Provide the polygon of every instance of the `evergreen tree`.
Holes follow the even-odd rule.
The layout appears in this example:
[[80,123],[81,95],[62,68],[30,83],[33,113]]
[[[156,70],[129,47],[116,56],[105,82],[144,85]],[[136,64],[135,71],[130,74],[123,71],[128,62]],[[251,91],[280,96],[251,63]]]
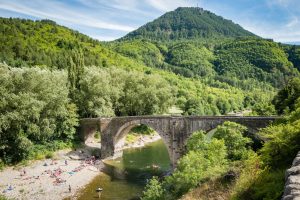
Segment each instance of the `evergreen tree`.
[[76,48],[74,51],[73,49],[69,59],[68,74],[68,79],[70,94],[69,92],[71,100],[76,103],[77,101],[78,95],[80,92],[81,87],[80,86],[80,81],[84,72],[84,59],[83,54],[81,49],[77,50]]

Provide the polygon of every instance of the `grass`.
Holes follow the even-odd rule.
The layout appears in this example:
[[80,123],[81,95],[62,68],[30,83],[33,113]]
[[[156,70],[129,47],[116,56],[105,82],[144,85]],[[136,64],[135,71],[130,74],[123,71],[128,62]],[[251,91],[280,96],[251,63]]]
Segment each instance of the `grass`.
[[66,142],[57,140],[49,143],[44,144],[40,144],[34,145],[29,154],[28,159],[29,160],[37,160],[50,159],[54,157],[54,152],[59,150],[71,148],[72,149],[78,148],[83,146],[82,145],[79,141]]
[[100,132],[97,131],[94,135],[94,138],[97,139],[101,140],[101,136]]
[[225,199],[229,199],[230,193],[230,188],[232,185],[232,183],[224,183],[223,177],[208,181],[200,185],[196,188],[192,190],[183,196],[180,200],[206,200]]
[[0,195],[0,200],[9,200],[9,199],[2,195]]
[[125,141],[126,143],[130,144],[135,142],[139,139],[139,135],[135,133],[130,133],[128,134],[127,135]]
[[2,171],[3,170],[5,166],[4,162],[0,159],[0,171]]

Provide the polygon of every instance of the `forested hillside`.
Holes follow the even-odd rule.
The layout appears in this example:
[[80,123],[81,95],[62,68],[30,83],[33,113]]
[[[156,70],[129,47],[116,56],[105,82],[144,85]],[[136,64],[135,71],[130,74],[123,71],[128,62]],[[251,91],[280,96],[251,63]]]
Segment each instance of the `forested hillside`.
[[96,65],[105,67],[109,65],[117,65],[123,67],[128,66],[131,68],[136,68],[140,66],[138,63],[130,59],[124,57],[108,49],[100,42],[78,32],[59,25],[50,20],[32,21],[33,20],[6,18],[0,18],[0,60],[12,66],[19,67],[32,66],[36,66],[57,69],[65,69],[67,68],[72,49],[81,49],[84,54],[84,65]]
[[193,39],[202,38],[206,39],[211,38],[237,37],[242,36],[250,36],[257,37],[252,33],[242,28],[241,26],[214,14],[201,8],[189,8],[181,7],[173,11],[167,13],[152,22],[150,22],[136,30],[130,33],[121,39],[129,39],[144,38],[157,41],[179,40],[186,39]]
[[282,86],[291,77],[299,75],[299,47],[288,45],[282,45],[270,40],[260,38],[251,33],[234,23],[201,8],[179,8],[174,11],[169,12],[155,20],[130,33],[116,42],[110,43],[108,46],[123,55],[138,60],[149,66],[167,70],[186,77],[195,77],[211,81],[216,80],[227,83],[233,86],[246,89],[249,84],[256,85],[258,81],[270,84],[276,88]]
[[167,70],[183,76],[203,79],[211,81],[216,80],[227,83],[233,86],[245,89],[249,86],[250,81],[252,86],[260,82],[268,83],[277,88],[283,85],[291,77],[299,75],[299,48],[290,46],[284,47],[270,40],[250,38],[239,38],[235,39],[227,39],[210,42],[198,40],[190,40],[170,42],[152,42],[146,39],[140,39],[120,41],[109,44],[108,46],[124,56],[129,57],[144,63],[145,65],[156,68]]
[[[144,39],[107,43],[99,42],[77,32],[56,24],[55,22],[47,20],[37,21],[18,19],[9,19],[1,18],[1,25],[1,44],[0,55],[1,61],[6,63],[12,67],[29,67],[36,66],[40,68],[76,70],[76,65],[95,65],[100,69],[106,67],[124,68],[131,71],[135,70],[150,75],[155,75],[164,79],[174,88],[172,93],[176,98],[173,104],[182,109],[185,114],[202,115],[217,115],[250,108],[264,101],[267,106],[275,91],[270,85],[255,79],[240,80],[236,77],[219,76],[214,66],[216,56],[214,51],[216,43],[209,43],[198,41],[193,42],[185,41],[178,43],[151,42]],[[92,116],[100,116],[146,114],[159,113],[155,111],[151,112],[135,111],[121,111],[117,106],[115,94],[107,93],[103,90],[92,91],[93,84],[101,84],[95,81],[98,80],[108,84],[114,84],[116,75],[109,81],[110,74],[94,72],[89,75],[99,74],[100,79],[95,77],[92,84],[80,87],[89,91],[95,96],[83,100],[91,99],[87,106],[91,105],[91,109],[78,106],[81,117]],[[88,73],[93,68],[86,68],[82,74]],[[109,91],[120,91],[116,85],[117,90],[113,88]],[[185,76],[177,76],[169,71]],[[222,43],[229,41],[221,38]],[[83,57],[81,61],[77,61],[79,57]],[[142,83],[136,81],[137,85]]]

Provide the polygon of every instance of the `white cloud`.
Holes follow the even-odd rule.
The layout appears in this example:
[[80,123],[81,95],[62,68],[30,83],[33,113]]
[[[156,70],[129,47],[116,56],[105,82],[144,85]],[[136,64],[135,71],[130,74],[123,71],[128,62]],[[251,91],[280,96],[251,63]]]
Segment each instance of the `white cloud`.
[[[135,27],[119,24],[108,21],[101,20],[86,14],[80,14],[80,12],[73,11],[65,7],[65,5],[57,2],[53,2],[43,1],[42,2],[36,1],[37,2],[31,1],[37,5],[34,6],[28,6],[24,4],[16,2],[9,1],[11,2],[0,3],[0,9],[16,12],[36,17],[41,18],[45,18],[62,21],[74,24],[91,27],[105,29],[115,30],[127,32],[135,29]],[[40,4],[42,4],[41,6],[37,6]]]
[[95,7],[100,9],[104,7],[112,9],[114,9],[116,13],[117,11],[115,10],[122,11],[127,11],[131,13],[139,14],[147,16],[151,16],[152,13],[151,13],[146,10],[141,10],[139,6],[143,4],[143,2],[139,0],[109,0],[111,1],[103,0],[78,0],[80,3],[91,8],[95,8]]
[[294,16],[288,23],[286,26],[288,28],[292,28],[298,26],[300,27],[300,22],[298,17]]
[[[256,34],[266,38],[272,38],[276,41],[284,42],[295,41],[300,41],[300,4],[299,0],[264,0],[265,3],[256,6],[266,7],[266,16],[269,9],[275,11],[273,8],[284,10],[286,11],[279,22],[275,20],[268,20],[255,18],[256,12],[256,7],[243,10],[242,12],[236,12],[235,7],[231,5],[217,2],[213,2],[209,0],[109,0],[73,0],[74,4],[58,0],[32,0],[28,1],[22,0],[0,0],[0,9],[14,12],[40,18],[46,18],[54,20],[61,24],[80,30],[94,38],[101,40],[114,40],[118,35],[122,35],[155,18],[162,13],[176,9],[178,7],[193,6],[197,6],[198,2],[202,6],[233,20],[240,24],[248,30]],[[282,21],[286,20],[285,25]]]
[[298,26],[292,21],[291,26],[286,25],[270,24],[266,22],[262,21],[258,22],[259,21],[253,22],[254,21],[250,22],[243,23],[243,27],[248,30],[264,38],[270,38],[275,40],[273,41],[282,42],[291,42],[300,41],[300,27],[298,22]]
[[269,5],[277,5],[286,7],[294,1],[295,0],[268,0]]
[[147,3],[154,8],[160,11],[167,12],[165,11],[170,11],[176,9],[177,7],[192,6],[197,6],[196,1],[194,0],[146,0]]

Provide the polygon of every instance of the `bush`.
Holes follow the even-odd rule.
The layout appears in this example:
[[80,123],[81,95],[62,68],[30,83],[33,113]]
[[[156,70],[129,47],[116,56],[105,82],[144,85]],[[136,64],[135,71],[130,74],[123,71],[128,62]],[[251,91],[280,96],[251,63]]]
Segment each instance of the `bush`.
[[54,157],[54,153],[52,152],[47,152],[45,156],[46,159],[50,159]]
[[293,112],[286,118],[287,120],[285,123],[272,126],[266,128],[261,131],[260,135],[268,140],[264,145],[260,152],[262,156],[263,161],[268,165],[274,169],[285,168],[291,164],[298,151],[300,150],[300,104],[296,104],[296,110]]
[[164,190],[163,190],[162,186],[157,177],[153,177],[148,183],[145,188],[145,192],[144,190],[143,195],[141,199],[142,200],[163,200],[163,194]]
[[146,125],[141,124],[141,125],[136,126],[131,129],[131,133],[132,132],[145,135],[150,135],[154,133],[154,130]]
[[4,163],[0,158],[0,171],[4,169],[5,165]]
[[250,138],[244,137],[243,134],[246,131],[246,127],[243,126],[233,122],[226,122],[222,125],[217,127],[217,129],[213,136],[213,137],[218,139],[222,139],[225,141],[225,145],[227,149],[228,157],[229,159],[233,161],[235,160],[239,160],[247,158],[248,153],[249,149],[247,148],[247,144],[248,145],[252,142]]
[[191,151],[186,155],[179,160],[177,168],[171,177],[167,177],[166,181],[170,188],[171,193],[176,197],[179,197],[189,191],[190,189],[195,187],[202,182],[211,179],[215,178],[219,176],[227,170],[228,164],[226,158],[227,154],[226,152],[226,148],[223,141],[214,139],[205,147],[207,148],[202,151]]
[[272,170],[263,164],[261,157],[256,154],[252,154],[248,160],[244,163],[242,172],[235,185],[233,190],[231,199],[234,200],[262,200],[260,199],[269,200],[279,199],[282,195],[285,180],[284,176],[285,172],[285,169]]
[[248,198],[252,191],[250,189],[252,185],[256,182],[258,178],[264,171],[262,167],[263,164],[260,157],[255,153],[254,153],[249,156],[249,157],[244,163],[241,168],[242,168],[242,172],[237,180],[232,193],[232,200],[235,200],[248,199]]
[[298,151],[300,150],[300,104],[295,104],[295,111],[291,112],[289,116],[287,116],[283,123],[267,127],[258,133],[266,139],[263,148],[259,151],[260,157],[255,154],[245,161],[244,168],[233,190],[233,199],[240,200],[262,200],[260,199],[269,200],[280,199],[283,191],[285,179],[284,175],[286,170],[291,164]]
[[285,169],[281,169],[283,170],[266,170],[258,177],[257,181],[253,184],[252,189],[253,187],[253,199],[258,200],[264,199],[265,200],[269,200],[280,199],[282,196],[284,188],[285,180]]
[[96,131],[95,135],[94,133],[94,138],[97,139],[101,140],[101,136],[100,132]]

